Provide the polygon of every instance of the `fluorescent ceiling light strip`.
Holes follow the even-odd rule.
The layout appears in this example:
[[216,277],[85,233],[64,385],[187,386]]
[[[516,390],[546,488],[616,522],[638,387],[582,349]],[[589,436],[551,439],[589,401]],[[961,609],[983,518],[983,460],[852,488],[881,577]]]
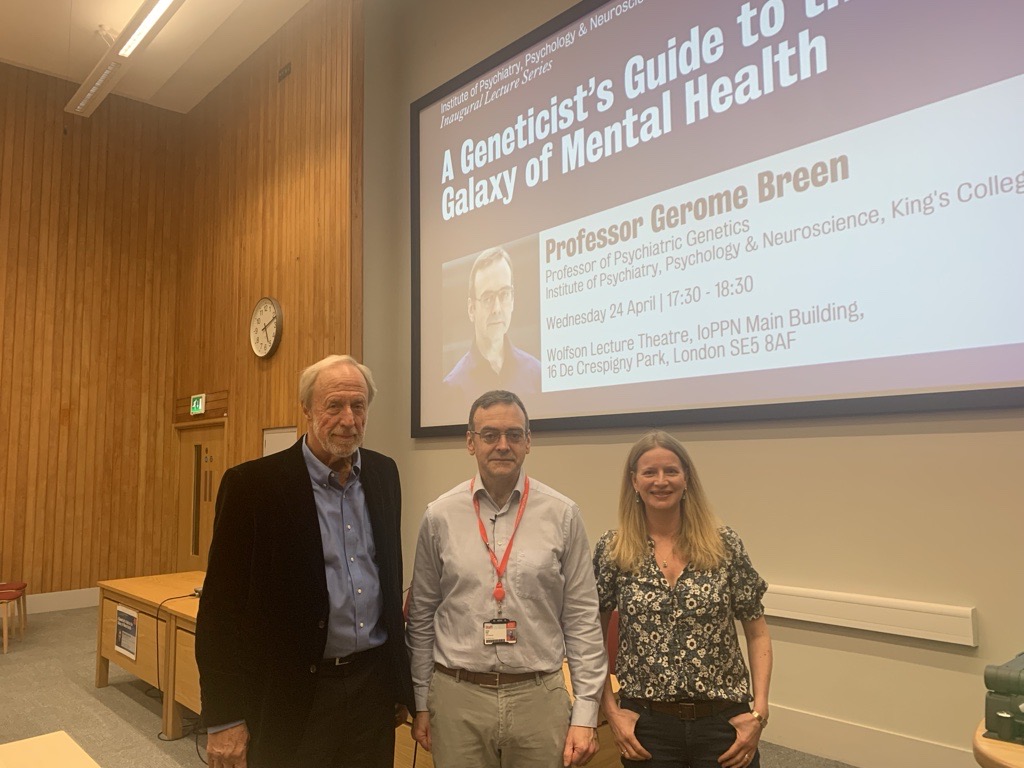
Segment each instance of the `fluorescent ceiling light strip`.
[[123,57],[128,57],[151,30],[175,0],[160,0],[149,13],[135,32],[121,49],[118,54]]
[[96,94],[110,75],[121,66],[119,62],[115,61],[111,61],[106,68],[74,110],[77,112],[81,112]]

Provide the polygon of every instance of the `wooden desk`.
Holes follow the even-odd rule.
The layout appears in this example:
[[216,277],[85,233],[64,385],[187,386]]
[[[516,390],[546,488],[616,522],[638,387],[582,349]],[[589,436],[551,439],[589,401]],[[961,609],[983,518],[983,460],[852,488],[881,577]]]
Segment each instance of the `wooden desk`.
[[[196,712],[200,711],[198,672],[194,656],[195,623],[198,600],[192,596],[193,590],[203,584],[205,574],[202,570],[97,582],[100,592],[95,685],[100,688],[107,685],[111,661],[162,691],[163,695],[162,731],[168,738],[179,738],[182,734],[183,705]],[[136,658],[132,659],[115,649],[117,605],[123,605],[138,611]]]
[[0,768],[100,768],[65,731],[59,731],[48,734],[0,745]]
[[975,732],[973,743],[973,752],[976,762],[983,768],[1024,768],[1024,746],[1018,744],[985,738],[983,734],[986,730],[984,720],[982,720]]

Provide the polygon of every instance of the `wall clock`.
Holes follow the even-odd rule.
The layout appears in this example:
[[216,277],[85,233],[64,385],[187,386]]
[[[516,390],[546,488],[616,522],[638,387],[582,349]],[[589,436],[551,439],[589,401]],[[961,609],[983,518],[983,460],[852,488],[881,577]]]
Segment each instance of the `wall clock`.
[[279,345],[282,331],[282,315],[281,308],[277,300],[272,297],[262,297],[257,302],[252,312],[249,330],[250,344],[255,356],[262,358],[267,358],[274,354]]

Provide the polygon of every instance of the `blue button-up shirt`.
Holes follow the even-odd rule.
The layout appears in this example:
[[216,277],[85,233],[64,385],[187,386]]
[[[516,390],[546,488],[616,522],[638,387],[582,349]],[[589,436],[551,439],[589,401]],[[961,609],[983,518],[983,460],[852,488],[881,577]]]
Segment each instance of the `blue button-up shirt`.
[[340,657],[381,645],[387,640],[387,634],[381,620],[382,602],[378,570],[375,560],[375,545],[363,487],[360,481],[361,465],[360,453],[356,452],[348,478],[341,484],[338,473],[323,464],[303,441],[303,452],[313,489],[321,534],[330,608],[327,643],[324,654],[325,658]]

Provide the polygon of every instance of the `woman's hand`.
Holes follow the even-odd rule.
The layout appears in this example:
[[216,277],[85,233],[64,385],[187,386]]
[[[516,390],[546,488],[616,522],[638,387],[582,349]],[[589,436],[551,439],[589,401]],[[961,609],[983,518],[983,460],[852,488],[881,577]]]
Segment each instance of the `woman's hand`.
[[639,718],[638,714],[628,709],[616,706],[612,708],[606,708],[606,715],[613,735],[614,741],[619,752],[626,759],[636,761],[643,761],[651,759],[651,754],[640,744],[635,735],[635,726]]
[[752,761],[757,749],[763,726],[751,713],[747,712],[734,716],[729,721],[736,731],[736,739],[729,749],[718,758],[718,762],[725,768],[746,768]]

